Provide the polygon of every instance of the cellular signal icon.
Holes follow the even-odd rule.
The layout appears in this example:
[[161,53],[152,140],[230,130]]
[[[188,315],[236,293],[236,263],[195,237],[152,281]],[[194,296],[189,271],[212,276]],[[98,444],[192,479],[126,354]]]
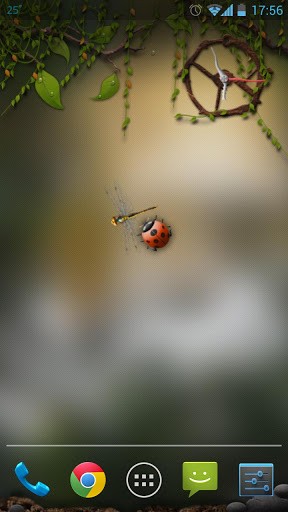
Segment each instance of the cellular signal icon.
[[221,16],[226,17],[232,17],[234,13],[234,6],[232,3],[221,15]]
[[222,8],[222,6],[218,4],[209,4],[211,5],[207,6],[208,9],[213,16],[215,16],[219,13]]

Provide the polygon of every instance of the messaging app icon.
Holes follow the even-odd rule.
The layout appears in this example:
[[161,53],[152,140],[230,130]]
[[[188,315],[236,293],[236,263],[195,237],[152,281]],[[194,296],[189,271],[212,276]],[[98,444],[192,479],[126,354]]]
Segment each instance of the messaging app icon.
[[190,491],[189,497],[193,496],[196,492],[200,491],[217,490],[218,486],[218,466],[217,462],[183,462],[183,490]]

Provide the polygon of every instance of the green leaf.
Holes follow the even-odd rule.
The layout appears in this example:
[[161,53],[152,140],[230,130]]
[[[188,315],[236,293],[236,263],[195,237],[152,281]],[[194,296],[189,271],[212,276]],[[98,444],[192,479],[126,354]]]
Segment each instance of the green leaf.
[[44,70],[39,71],[37,80],[35,82],[35,89],[37,93],[43,101],[53,108],[58,109],[62,109],[64,108],[61,102],[60,93],[60,86],[58,81],[55,77]]
[[130,122],[131,121],[129,117],[126,117],[123,122],[122,125],[122,129],[125,130],[126,130],[126,129]]
[[179,17],[178,13],[174,13],[170,15],[166,18],[165,22],[166,21],[168,24],[168,21],[173,20],[177,20]]
[[248,112],[243,112],[245,113],[241,114],[241,116],[243,119],[247,119],[249,116]]
[[251,61],[248,66],[247,68],[247,72],[248,74],[251,73],[255,66],[255,65],[254,61]]
[[174,13],[175,14],[172,14],[165,19],[166,22],[170,27],[171,28],[176,31],[178,30],[178,24],[177,22],[178,18],[178,14]]
[[123,96],[126,97],[129,95],[129,90],[127,87],[124,89]]
[[181,78],[183,81],[188,74],[189,74],[189,70],[187,68],[183,68],[182,75],[181,73]]
[[177,87],[173,92],[171,98],[173,102],[179,94],[180,92],[180,91]]
[[207,23],[203,25],[200,31],[200,35],[204,35],[207,31],[209,27],[209,26]]
[[133,68],[129,66],[127,69],[127,74],[131,76],[133,75]]
[[191,36],[192,34],[192,27],[188,20],[182,16],[180,16],[176,13],[169,15],[165,20],[166,22],[177,34],[177,32],[182,30],[188,32]]
[[53,37],[49,44],[50,49],[56,54],[63,56],[66,60],[67,63],[69,63],[70,57],[70,50],[68,46],[65,41],[62,40],[58,37]]
[[250,111],[255,112],[255,107],[253,103],[250,103],[249,106]]
[[116,28],[113,23],[113,27],[109,25],[104,26],[97,29],[93,35],[92,38],[95,42],[101,44],[105,44],[111,41],[118,27]]
[[213,123],[215,120],[215,116],[212,114],[211,115],[210,113],[209,118]]
[[226,116],[227,114],[227,110],[222,110],[220,114],[222,116]]
[[193,124],[197,123],[198,120],[196,116],[192,116],[190,120],[191,123]]
[[183,117],[181,113],[177,113],[175,116],[175,119],[179,120],[183,118]]
[[182,17],[179,20],[180,27],[191,35],[192,35],[192,27],[188,20],[186,18]]
[[262,119],[258,119],[257,123],[260,127],[261,126],[263,125],[263,120]]
[[101,85],[100,91],[98,95],[96,97],[92,98],[93,100],[100,101],[108,99],[112,97],[118,92],[120,85],[119,79],[117,74],[113,72],[113,74],[104,79]]

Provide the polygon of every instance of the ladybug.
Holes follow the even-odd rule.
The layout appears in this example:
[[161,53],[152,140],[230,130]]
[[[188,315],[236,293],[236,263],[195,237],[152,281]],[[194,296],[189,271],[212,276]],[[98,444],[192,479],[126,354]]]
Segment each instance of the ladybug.
[[170,226],[168,226],[162,221],[155,219],[153,220],[148,220],[143,226],[141,235],[143,240],[142,241],[146,244],[148,249],[149,247],[155,251],[159,248],[162,248],[167,245],[172,234]]

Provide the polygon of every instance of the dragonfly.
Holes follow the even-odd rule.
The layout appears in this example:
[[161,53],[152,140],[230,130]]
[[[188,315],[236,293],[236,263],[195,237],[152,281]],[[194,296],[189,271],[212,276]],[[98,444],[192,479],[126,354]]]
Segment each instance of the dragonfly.
[[113,216],[111,219],[111,224],[114,226],[123,225],[123,230],[125,241],[125,247],[127,252],[128,246],[132,243],[137,250],[137,242],[134,224],[134,219],[140,215],[144,213],[152,210],[157,208],[157,206],[153,206],[139,211],[133,212],[133,208],[128,198],[123,192],[121,188],[118,184],[115,184],[113,189],[106,190],[107,195],[108,195],[117,211],[117,215]]
[[222,100],[226,100],[226,96],[227,88],[229,82],[248,82],[263,83],[266,81],[263,79],[247,79],[240,77],[228,77],[220,67],[218,61],[216,54],[212,46],[211,48],[214,56],[214,60],[215,66],[218,72],[220,80],[221,81],[223,85],[222,90]]

